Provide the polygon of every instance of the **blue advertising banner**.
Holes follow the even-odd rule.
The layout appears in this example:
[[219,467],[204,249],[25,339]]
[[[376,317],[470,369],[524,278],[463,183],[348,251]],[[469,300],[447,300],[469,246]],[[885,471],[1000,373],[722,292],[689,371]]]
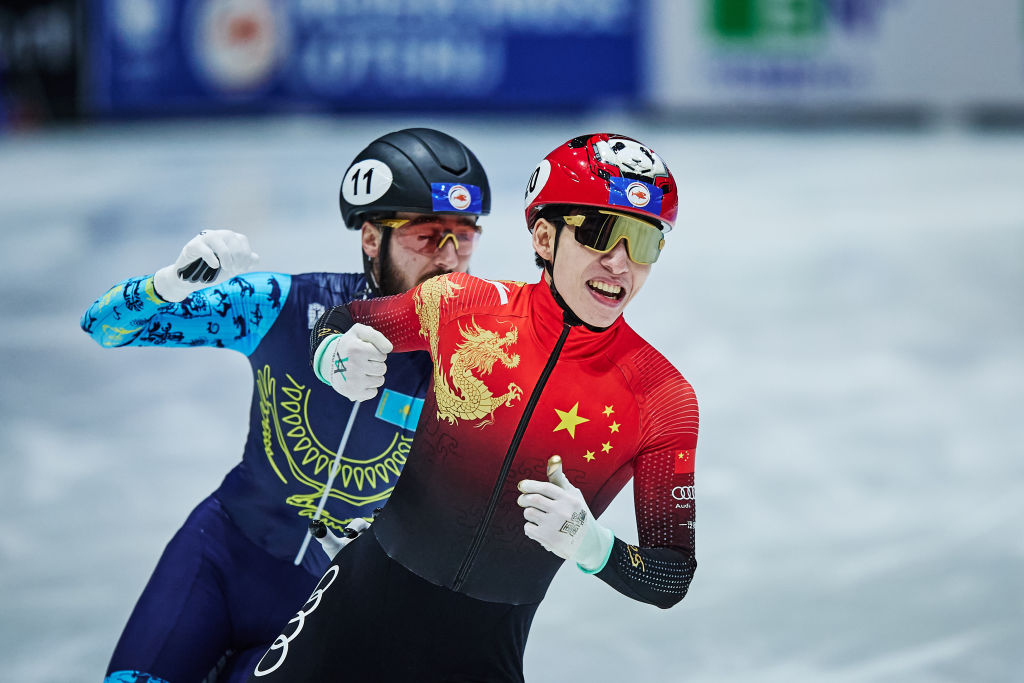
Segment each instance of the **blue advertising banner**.
[[529,107],[578,108],[633,99],[639,92],[648,0],[102,0],[92,3],[88,104],[94,113],[167,114],[229,110],[437,108],[441,109],[521,109]]

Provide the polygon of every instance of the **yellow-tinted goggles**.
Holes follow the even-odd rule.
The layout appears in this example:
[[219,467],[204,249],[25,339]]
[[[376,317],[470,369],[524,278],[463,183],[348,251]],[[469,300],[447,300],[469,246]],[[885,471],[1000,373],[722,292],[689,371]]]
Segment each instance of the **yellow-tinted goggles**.
[[639,264],[650,264],[656,262],[664,245],[664,238],[661,230],[648,222],[628,214],[604,210],[589,210],[574,215],[561,217],[566,224],[573,227],[576,241],[586,247],[600,253],[606,253],[613,249],[621,240],[625,240],[629,258]]

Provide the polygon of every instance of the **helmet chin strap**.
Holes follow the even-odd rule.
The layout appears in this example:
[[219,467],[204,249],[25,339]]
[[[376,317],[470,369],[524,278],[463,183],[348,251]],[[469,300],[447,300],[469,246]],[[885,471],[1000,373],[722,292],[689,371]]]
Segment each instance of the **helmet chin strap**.
[[556,227],[554,242],[552,249],[552,260],[544,260],[544,268],[548,275],[549,287],[555,301],[563,311],[563,322],[571,326],[582,326],[593,332],[600,332],[606,330],[610,326],[602,327],[594,326],[585,322],[574,312],[561,295],[556,288],[553,269],[553,265],[557,252],[558,244],[563,226]]
[[380,268],[381,279],[383,280],[389,249],[391,229],[385,226],[377,226],[381,234],[381,241],[376,258],[371,258],[363,250],[363,263],[366,282],[372,296],[383,296],[382,285],[378,280],[374,272],[374,264],[375,260],[379,264]]

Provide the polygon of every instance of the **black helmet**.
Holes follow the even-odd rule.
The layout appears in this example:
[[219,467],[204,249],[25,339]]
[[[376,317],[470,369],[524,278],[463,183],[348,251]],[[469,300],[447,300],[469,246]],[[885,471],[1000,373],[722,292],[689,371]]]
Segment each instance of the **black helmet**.
[[375,140],[357,155],[346,171],[341,184],[339,199],[343,219],[348,229],[359,229],[364,214],[384,214],[396,212],[437,213],[484,215],[490,211],[490,192],[486,173],[475,155],[458,140],[442,132],[426,128],[411,128],[389,133]]

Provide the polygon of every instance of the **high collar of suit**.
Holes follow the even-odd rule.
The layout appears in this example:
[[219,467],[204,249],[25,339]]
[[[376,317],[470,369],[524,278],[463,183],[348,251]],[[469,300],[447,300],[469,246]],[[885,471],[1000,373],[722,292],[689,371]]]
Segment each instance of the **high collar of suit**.
[[625,324],[621,315],[607,328],[595,328],[582,323],[559,299],[542,275],[541,281],[532,287],[530,306],[531,320],[531,328],[540,345],[553,347],[561,334],[566,323],[572,326],[562,350],[562,357],[584,357],[598,353],[615,340],[619,331]]

